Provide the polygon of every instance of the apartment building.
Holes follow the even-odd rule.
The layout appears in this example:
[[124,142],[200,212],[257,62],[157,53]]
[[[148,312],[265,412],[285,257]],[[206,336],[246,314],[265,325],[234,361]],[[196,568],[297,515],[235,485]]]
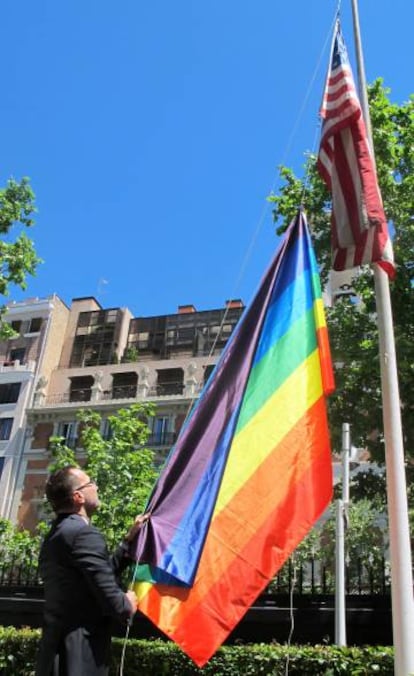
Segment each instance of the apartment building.
[[199,394],[240,317],[244,307],[240,300],[227,301],[223,308],[198,312],[193,305],[180,306],[175,314],[135,318],[127,308],[102,308],[94,297],[74,298],[68,316],[65,333],[62,339],[60,359],[55,368],[37,379],[32,402],[26,412],[30,433],[26,435],[22,463],[22,473],[25,477],[24,489],[18,497],[20,504],[18,520],[24,527],[32,529],[41,515],[43,493],[49,459],[48,445],[51,436],[62,436],[67,445],[77,450],[81,458],[77,413],[80,408],[91,408],[101,413],[103,418],[103,435],[109,433],[107,418],[119,409],[135,402],[153,402],[157,414],[149,420],[151,432],[148,446],[154,449],[160,458],[165,457],[174,442],[194,400]]
[[47,378],[59,361],[62,341],[65,333],[69,310],[57,296],[55,295],[42,299],[34,298],[21,302],[8,304],[4,320],[10,324],[14,330],[14,337],[0,342],[0,516],[16,520],[18,503],[14,499],[22,479],[21,473],[27,432],[26,410],[31,406],[35,385],[42,372]]

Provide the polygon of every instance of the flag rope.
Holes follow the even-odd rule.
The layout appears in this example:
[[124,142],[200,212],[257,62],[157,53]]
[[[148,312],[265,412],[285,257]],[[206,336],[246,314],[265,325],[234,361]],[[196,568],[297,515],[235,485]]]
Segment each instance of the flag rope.
[[[128,621],[125,633],[123,640],[121,655],[120,664],[118,672],[118,676],[123,676],[127,643],[129,636],[134,616],[130,619],[132,620]],[[133,590],[133,584],[136,574],[138,570],[139,562],[136,560],[131,580],[128,587],[129,590]]]
[[289,609],[290,625],[290,629],[287,641],[287,650],[285,668],[285,676],[288,676],[289,671],[290,655],[290,648],[295,626],[294,614],[293,603],[293,597],[297,579],[297,566],[295,558],[295,553],[293,552],[291,559],[293,567],[293,575],[290,587],[289,600]]
[[[301,105],[284,150],[280,164],[283,165],[287,162],[299,125],[303,117],[304,112],[312,91],[323,60],[327,45],[332,34],[333,28],[338,17],[342,0],[338,0],[337,6],[333,20],[330,26],[312,74]],[[236,297],[242,281],[257,240],[269,211],[270,207],[270,202],[266,200],[253,232],[251,239],[244,256],[231,294],[231,298]],[[226,307],[218,332],[208,355],[208,357],[212,357],[214,353],[219,336],[227,318],[229,308]],[[312,154],[315,154],[321,127],[321,122],[318,118],[315,125],[314,137],[312,145]],[[310,168],[307,166],[303,184],[301,203],[303,203],[310,176]],[[197,396],[194,393],[191,397],[185,417],[184,425],[190,414]],[[277,174],[274,178],[269,193],[271,195],[275,193],[279,175]]]
[[[334,21],[330,27],[317,61],[291,132],[282,155],[282,165],[286,163],[296,134],[318,74],[326,47],[341,6],[341,0],[338,0]],[[234,285],[231,297],[236,297],[258,237],[262,229],[270,208],[270,202],[266,200],[256,224],[245,254],[242,261],[239,272]],[[127,643],[132,622],[127,625],[124,638],[118,675],[123,676]],[[294,575],[290,599],[290,610],[291,626],[288,640],[290,643],[294,628],[293,603],[293,591],[296,580]],[[209,358],[213,355],[220,332],[227,319],[229,307],[226,307],[220,326],[220,330],[209,352]],[[140,562],[136,561],[128,588],[132,590],[138,567]],[[320,121],[318,120],[315,126],[315,132],[313,146],[313,153],[316,148],[317,139],[320,128]],[[187,420],[197,395],[192,395],[185,418]],[[276,174],[272,183],[269,194],[274,194],[279,176]],[[308,168],[304,184],[304,194],[309,176]],[[289,657],[288,655],[286,667],[288,670]]]

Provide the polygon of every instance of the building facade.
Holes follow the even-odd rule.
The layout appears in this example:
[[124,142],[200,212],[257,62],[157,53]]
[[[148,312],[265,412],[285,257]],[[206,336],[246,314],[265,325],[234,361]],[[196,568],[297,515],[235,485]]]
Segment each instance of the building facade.
[[149,419],[150,435],[148,443],[160,459],[165,457],[174,442],[194,400],[198,397],[224,346],[231,335],[243,311],[243,303],[239,300],[227,301],[224,308],[199,312],[191,305],[180,306],[175,314],[135,318],[127,308],[104,308],[92,297],[74,299],[68,312],[66,328],[60,344],[60,357],[55,367],[47,372],[41,371],[34,386],[33,397],[27,408],[27,425],[21,462],[19,488],[16,492],[15,503],[19,503],[18,522],[26,528],[33,529],[42,513],[44,486],[50,460],[49,441],[52,436],[63,437],[65,444],[76,450],[81,457],[77,412],[83,408],[90,408],[102,414],[102,433],[109,434],[107,418],[118,410],[137,402],[152,402],[155,407],[155,416]]
[[43,299],[36,298],[8,305],[5,319],[14,329],[14,337],[0,342],[0,516],[16,520],[18,504],[14,498],[17,494],[23,461],[23,456],[27,432],[26,412],[31,407],[35,386],[41,374],[49,375],[59,362],[61,346],[66,327],[69,310],[56,295]]

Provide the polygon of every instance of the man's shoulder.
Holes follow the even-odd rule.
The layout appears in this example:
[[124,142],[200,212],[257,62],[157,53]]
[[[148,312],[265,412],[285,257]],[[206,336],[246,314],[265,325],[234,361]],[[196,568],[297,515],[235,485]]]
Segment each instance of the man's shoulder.
[[51,540],[63,538],[64,539],[72,539],[78,535],[78,533],[91,528],[89,524],[80,516],[76,514],[62,514],[57,517],[53,523],[46,539]]
[[63,514],[58,517],[55,522],[56,527],[62,530],[66,530],[76,531],[81,530],[85,528],[89,528],[90,526],[88,522],[84,518],[78,514],[71,513],[69,514]]

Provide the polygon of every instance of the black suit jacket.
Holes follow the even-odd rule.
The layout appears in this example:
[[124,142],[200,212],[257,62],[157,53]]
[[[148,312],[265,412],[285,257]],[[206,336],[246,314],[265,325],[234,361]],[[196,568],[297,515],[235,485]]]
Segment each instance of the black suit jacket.
[[129,562],[120,548],[113,557],[109,556],[104,539],[100,532],[77,514],[62,514],[56,519],[42,546],[39,559],[40,573],[44,583],[45,597],[44,623],[36,676],[104,676],[108,673],[111,617],[125,623],[131,614],[127,598],[117,583],[116,576]]

